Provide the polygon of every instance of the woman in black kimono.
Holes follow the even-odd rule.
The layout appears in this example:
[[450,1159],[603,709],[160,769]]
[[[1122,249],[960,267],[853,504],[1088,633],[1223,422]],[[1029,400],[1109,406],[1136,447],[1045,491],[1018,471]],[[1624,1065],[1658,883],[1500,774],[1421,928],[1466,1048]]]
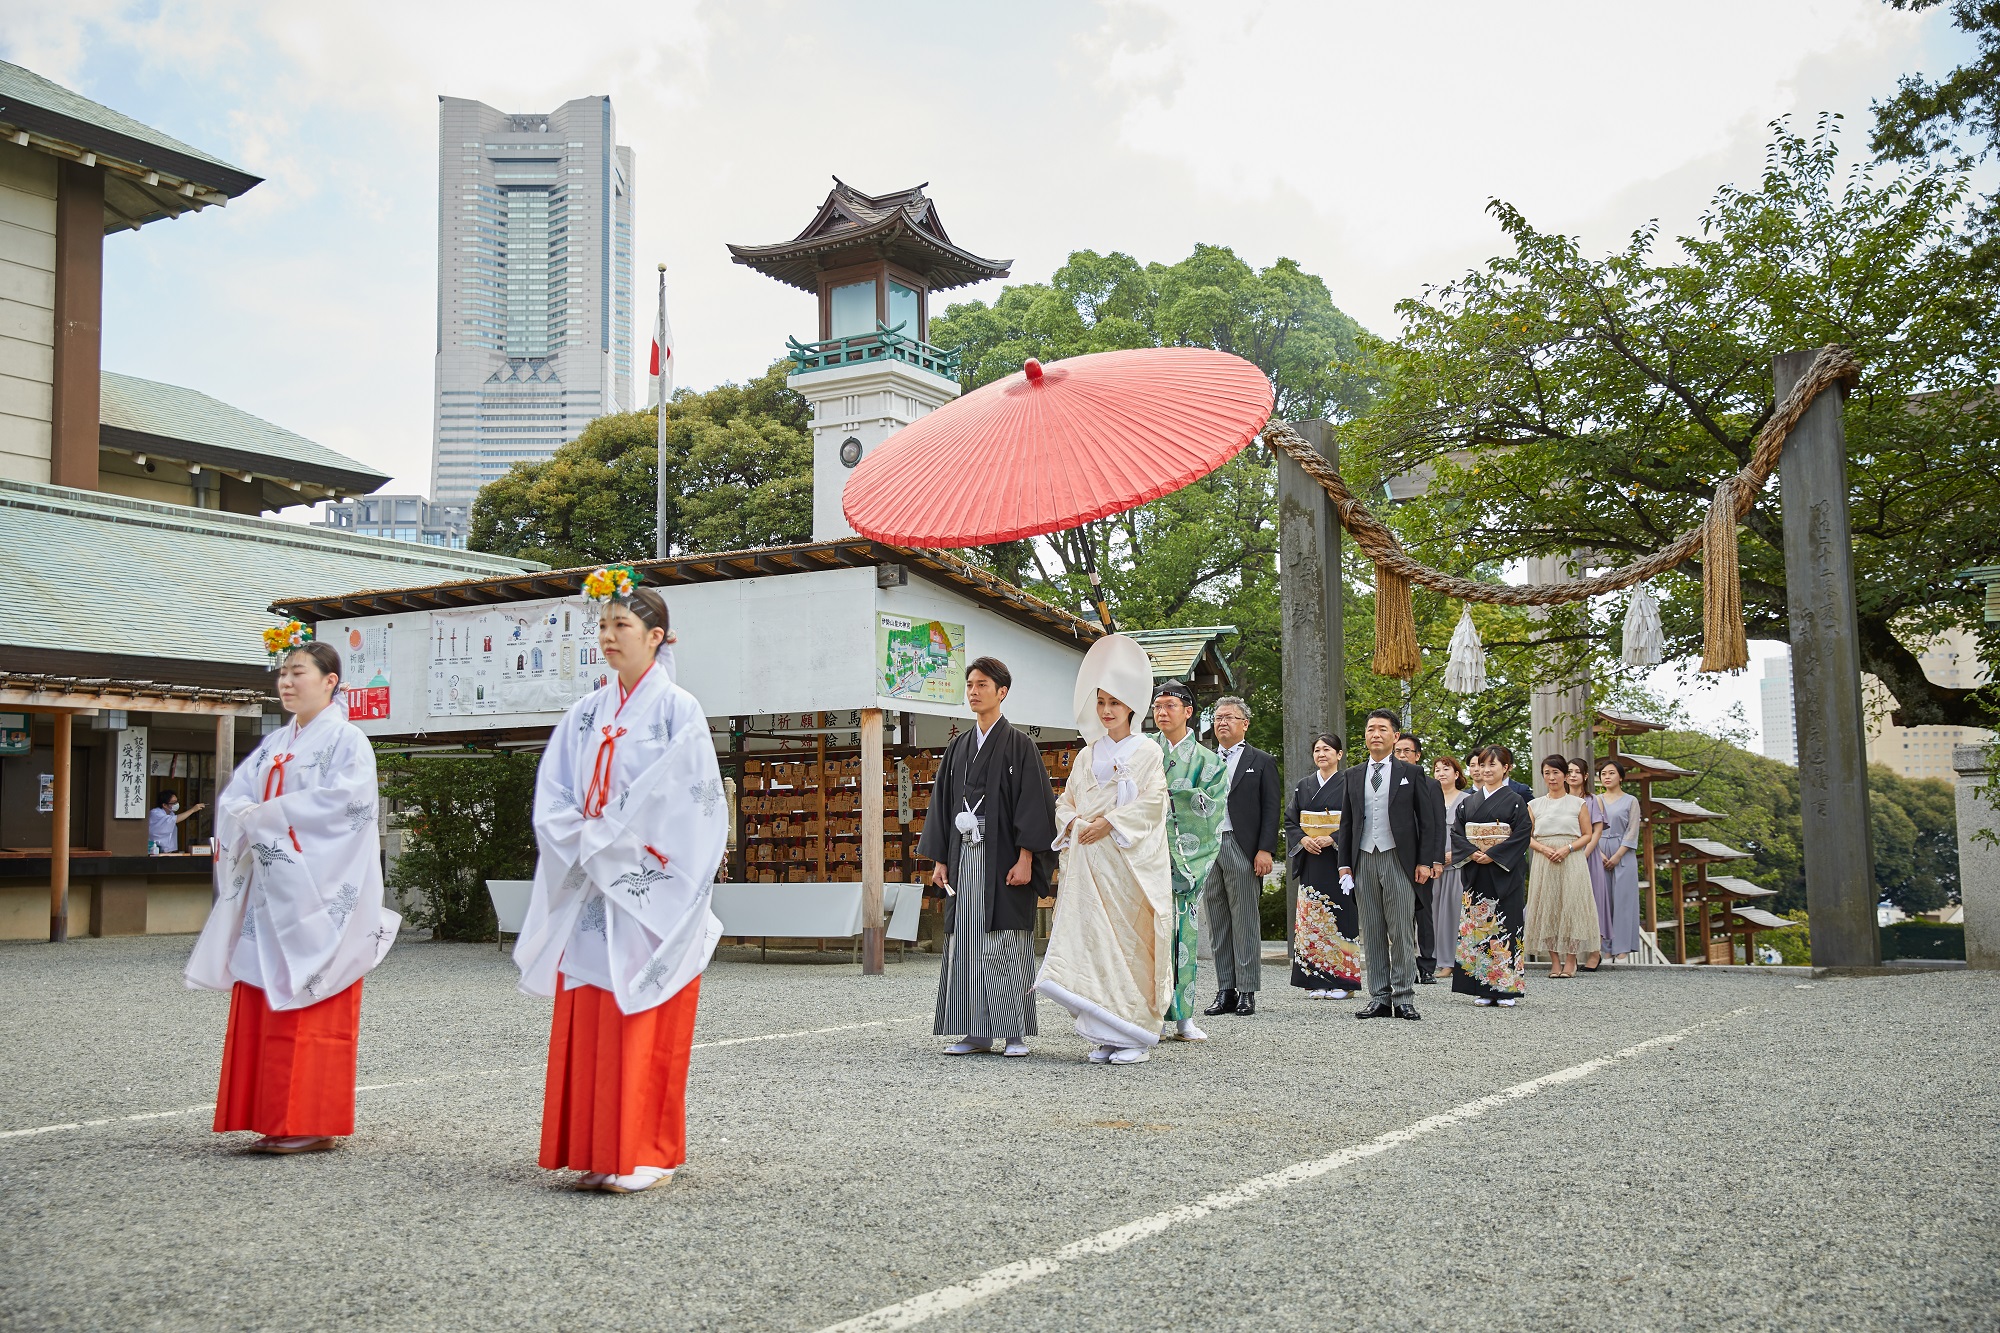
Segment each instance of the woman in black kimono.
[[1358,907],[1354,896],[1341,887],[1336,842],[1331,836],[1307,836],[1301,816],[1306,811],[1340,811],[1343,785],[1335,780],[1342,753],[1340,737],[1323,733],[1315,738],[1312,752],[1316,771],[1298,782],[1288,806],[1285,823],[1289,868],[1295,889],[1296,903],[1293,936],[1291,984],[1305,990],[1311,998],[1342,999],[1360,991],[1363,961],[1359,937]]
[[[1527,848],[1533,823],[1527,800],[1506,781],[1514,759],[1507,747],[1495,745],[1479,750],[1472,762],[1474,789],[1457,803],[1451,831],[1455,862],[1462,867],[1462,902],[1452,981],[1454,992],[1473,995],[1478,1005],[1514,1006],[1524,993],[1525,956],[1522,939],[1527,891]],[[1510,829],[1504,840],[1482,851],[1466,834],[1469,824],[1502,823]]]

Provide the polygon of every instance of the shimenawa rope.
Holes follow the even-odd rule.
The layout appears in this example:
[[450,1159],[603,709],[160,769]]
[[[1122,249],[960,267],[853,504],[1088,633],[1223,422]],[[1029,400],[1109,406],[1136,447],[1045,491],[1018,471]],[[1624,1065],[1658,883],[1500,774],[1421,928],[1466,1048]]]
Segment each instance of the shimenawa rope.
[[1518,606],[1573,603],[1638,584],[1680,565],[1701,549],[1704,563],[1704,672],[1733,670],[1747,664],[1735,527],[1755,504],[1797,422],[1822,391],[1858,379],[1858,364],[1845,348],[1830,345],[1822,349],[1759,433],[1748,464],[1718,486],[1706,519],[1657,551],[1631,563],[1588,578],[1541,584],[1503,585],[1458,577],[1420,563],[1403,548],[1393,532],[1349,491],[1338,471],[1286,423],[1273,419],[1261,434],[1268,447],[1289,457],[1318,482],[1333,500],[1341,524],[1377,566],[1375,672],[1406,679],[1415,673],[1420,659],[1409,586],[1419,585],[1465,601]]

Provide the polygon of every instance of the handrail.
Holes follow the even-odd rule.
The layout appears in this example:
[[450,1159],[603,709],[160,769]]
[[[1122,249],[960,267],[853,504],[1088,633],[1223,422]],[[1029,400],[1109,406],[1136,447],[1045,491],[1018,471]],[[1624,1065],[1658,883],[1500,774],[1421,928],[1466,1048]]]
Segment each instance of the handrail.
[[960,377],[960,353],[958,349],[941,349],[902,334],[907,320],[890,327],[878,321],[876,331],[807,343],[788,336],[786,346],[797,373],[890,359],[898,360],[954,381]]

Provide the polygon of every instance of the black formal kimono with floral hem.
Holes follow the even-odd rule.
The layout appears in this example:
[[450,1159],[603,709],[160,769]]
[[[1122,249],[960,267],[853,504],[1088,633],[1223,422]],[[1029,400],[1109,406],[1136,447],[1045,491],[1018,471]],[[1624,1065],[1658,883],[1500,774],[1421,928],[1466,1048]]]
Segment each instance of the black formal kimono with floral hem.
[[[1504,786],[1489,796],[1476,788],[1457,804],[1451,830],[1454,861],[1461,869],[1462,901],[1452,980],[1454,992],[1491,1000],[1520,998],[1525,992],[1525,955],[1523,937],[1527,891],[1527,848],[1533,825],[1527,799],[1511,786]],[[1486,851],[1490,864],[1471,859],[1478,849],[1465,834],[1470,823],[1507,823],[1511,831],[1505,840]]]
[[1315,855],[1300,846],[1305,836],[1301,815],[1305,811],[1337,811],[1342,809],[1344,785],[1338,774],[1322,784],[1316,770],[1297,783],[1286,812],[1284,830],[1295,898],[1291,985],[1310,991],[1334,990],[1355,991],[1361,989],[1364,966],[1357,899],[1340,887],[1338,843]]

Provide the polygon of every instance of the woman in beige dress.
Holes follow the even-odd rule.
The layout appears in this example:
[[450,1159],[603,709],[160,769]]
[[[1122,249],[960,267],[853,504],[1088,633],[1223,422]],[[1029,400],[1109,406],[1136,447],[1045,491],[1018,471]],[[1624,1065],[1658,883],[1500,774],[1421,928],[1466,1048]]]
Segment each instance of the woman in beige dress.
[[1583,850],[1592,838],[1584,800],[1567,791],[1567,761],[1558,754],[1543,759],[1541,771],[1547,794],[1529,802],[1534,829],[1530,842],[1532,855],[1524,936],[1526,951],[1551,957],[1550,979],[1568,978],[1576,975],[1579,956],[1598,950],[1600,937],[1596,906]]

